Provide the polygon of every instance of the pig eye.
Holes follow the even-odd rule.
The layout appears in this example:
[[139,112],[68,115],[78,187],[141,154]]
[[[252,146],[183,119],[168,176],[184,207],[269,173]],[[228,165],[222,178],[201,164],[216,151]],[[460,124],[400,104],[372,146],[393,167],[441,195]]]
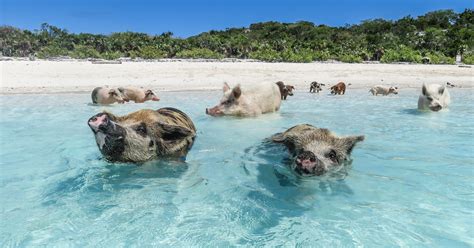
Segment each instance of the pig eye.
[[143,136],[146,136],[147,132],[146,125],[143,123],[142,123],[133,129],[139,134]]
[[427,97],[427,100],[432,101],[433,101],[433,98],[431,97]]
[[232,100],[227,100],[223,102],[224,105],[228,105],[232,103]]
[[326,156],[330,159],[332,160],[330,161],[337,162],[337,158],[336,153],[334,150],[331,150]]

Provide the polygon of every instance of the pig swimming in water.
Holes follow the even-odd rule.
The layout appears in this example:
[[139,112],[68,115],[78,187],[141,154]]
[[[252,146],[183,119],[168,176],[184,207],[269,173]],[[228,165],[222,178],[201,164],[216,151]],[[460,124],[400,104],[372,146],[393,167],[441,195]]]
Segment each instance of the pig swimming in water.
[[357,142],[364,141],[364,136],[358,136],[338,137],[331,133],[328,129],[318,128],[308,124],[302,124],[293,127],[282,133],[275,134],[271,138],[272,142],[282,143],[288,148],[294,159],[291,166],[298,174],[305,176],[310,176],[314,175],[319,176],[329,172],[336,172],[343,168],[349,161],[349,156]]
[[119,90],[114,88],[101,87],[97,87],[92,91],[91,95],[92,101],[95,104],[112,104],[116,102],[121,103],[123,103],[129,99],[125,98]]
[[221,99],[219,104],[212,108],[206,110],[206,114],[213,116],[231,115],[236,116],[255,116],[266,113],[278,111],[281,104],[281,94],[277,85],[273,83],[260,84],[249,86],[242,86],[238,85],[231,89],[227,83],[224,83],[223,91],[224,95]]
[[141,88],[131,87],[119,87],[118,89],[126,99],[134,101],[136,103],[142,103],[149,100],[154,101],[158,101],[160,100],[158,96],[151,90],[146,90]]
[[95,136],[96,142],[101,152],[107,160],[121,162],[143,162],[151,160],[169,157],[184,158],[192,146],[196,135],[196,129],[191,119],[184,113],[179,110],[172,108],[162,108],[157,110],[140,110],[121,117],[106,112],[98,113],[89,119],[88,124]]
[[418,110],[429,110],[437,112],[443,109],[447,108],[450,103],[450,95],[448,89],[444,86],[436,84],[423,84],[422,89],[422,93],[419,97],[418,104]]

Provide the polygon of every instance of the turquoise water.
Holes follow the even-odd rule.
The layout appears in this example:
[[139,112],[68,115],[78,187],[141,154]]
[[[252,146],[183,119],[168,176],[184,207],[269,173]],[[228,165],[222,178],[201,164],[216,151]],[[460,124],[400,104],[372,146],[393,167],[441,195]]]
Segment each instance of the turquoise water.
[[[373,97],[365,90],[349,90],[344,97],[298,92],[284,103],[280,112],[249,119],[213,118],[205,115],[205,107],[214,106],[221,92],[160,93],[161,101],[105,107],[88,105],[90,94],[36,95],[0,96],[1,105],[0,136],[1,145],[0,176],[0,242],[1,247],[18,246],[94,246],[111,247],[135,245],[184,247],[191,246],[296,246],[345,247],[366,246],[469,247],[474,245],[474,124],[473,91],[452,89],[452,106],[447,112],[421,114],[416,110],[418,93],[414,90],[402,90],[398,96]],[[141,166],[109,163],[103,160],[87,123],[89,117],[105,108],[117,114],[123,114],[143,108],[159,108],[166,106],[177,107],[190,115],[199,131],[196,141],[185,162],[150,162]],[[278,146],[269,146],[262,143],[265,138],[301,122],[329,128],[340,135],[365,134],[367,139],[355,148],[352,155],[353,163],[345,175],[320,178],[297,178],[285,167],[286,150]]]

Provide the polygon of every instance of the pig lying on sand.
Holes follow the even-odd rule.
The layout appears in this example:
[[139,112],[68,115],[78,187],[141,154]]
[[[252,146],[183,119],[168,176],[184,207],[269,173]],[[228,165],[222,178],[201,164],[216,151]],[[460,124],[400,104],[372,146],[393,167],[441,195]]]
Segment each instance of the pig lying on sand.
[[146,90],[141,88],[131,87],[119,87],[118,89],[123,95],[125,97],[129,100],[131,100],[135,102],[136,103],[142,103],[149,100],[154,101],[158,101],[160,100],[158,96],[151,90]]
[[196,129],[191,119],[184,113],[179,110],[172,108],[162,108],[158,110],[142,110],[134,112],[124,116],[116,116],[110,113],[104,112],[95,115],[89,119],[88,124],[95,136],[96,142],[101,152],[107,160],[111,161],[128,162],[144,162],[150,160],[168,157],[184,158],[187,153],[190,149],[196,135]]
[[422,89],[422,93],[419,97],[418,104],[418,110],[426,110],[439,111],[444,108],[447,108],[450,103],[450,95],[446,87],[436,84],[431,84],[429,85],[423,84]]
[[385,96],[391,94],[398,94],[398,88],[396,87],[389,87],[378,85],[377,85],[373,87],[368,91],[371,93],[376,96],[379,94],[381,94]]
[[243,86],[238,85],[231,89],[227,83],[225,83],[223,89],[224,94],[219,104],[212,108],[206,109],[206,114],[213,116],[231,115],[236,116],[256,116],[265,113],[278,111],[281,104],[281,95],[278,86],[274,83],[264,83],[255,85]]
[[101,87],[97,87],[92,91],[91,95],[92,101],[95,104],[112,104],[116,102],[120,103],[124,103],[124,101],[128,101],[128,99],[123,96],[121,92],[117,89],[113,88]]
[[273,142],[282,143],[288,148],[293,157],[292,168],[299,174],[308,176],[313,175],[319,176],[329,172],[333,172],[338,171],[350,162],[349,157],[356,143],[364,140],[364,136],[360,136],[338,137],[333,134],[327,129],[317,128],[308,124],[301,124],[293,127],[282,133],[275,134],[271,138]]

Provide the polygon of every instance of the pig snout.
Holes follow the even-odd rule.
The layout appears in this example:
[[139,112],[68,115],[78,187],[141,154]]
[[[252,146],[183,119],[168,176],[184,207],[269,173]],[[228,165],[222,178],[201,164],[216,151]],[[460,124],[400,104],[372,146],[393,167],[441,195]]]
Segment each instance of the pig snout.
[[216,107],[210,108],[211,109],[206,108],[206,114],[213,116],[218,116],[223,115],[223,113],[218,107],[217,105]]
[[438,104],[439,105],[430,106],[430,108],[431,110],[436,112],[441,110],[442,108],[442,106]]
[[295,170],[300,174],[307,174],[322,175],[324,172],[324,167],[322,166],[322,162],[317,158],[313,152],[308,151],[304,151],[297,155],[297,156],[295,160],[296,165]]
[[107,115],[108,114],[100,113],[92,117],[88,120],[88,124],[91,129],[92,129],[94,133],[96,133],[100,131],[106,131],[108,127],[110,124],[110,120]]
[[160,99],[158,96],[154,95],[151,100],[154,101],[159,101]]

